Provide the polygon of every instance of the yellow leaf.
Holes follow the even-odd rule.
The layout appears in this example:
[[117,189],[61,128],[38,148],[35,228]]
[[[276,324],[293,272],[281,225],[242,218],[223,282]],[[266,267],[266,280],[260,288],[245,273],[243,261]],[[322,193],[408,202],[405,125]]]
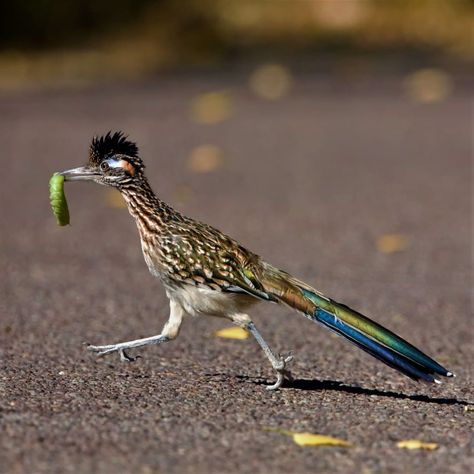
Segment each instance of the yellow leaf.
[[324,435],[309,433],[302,433],[290,431],[283,429],[269,427],[265,427],[263,431],[275,432],[289,436],[291,436],[296,444],[300,446],[332,446],[349,448],[354,446],[352,444],[344,440]]
[[268,100],[278,100],[287,94],[291,86],[292,79],[290,71],[284,66],[276,64],[268,64],[259,67],[250,77],[250,86],[256,95]]
[[436,443],[429,443],[414,439],[409,439],[411,440],[403,440],[398,442],[397,445],[400,448],[409,449],[414,450],[412,449],[417,449],[434,450],[438,449],[438,444]]
[[217,91],[199,95],[192,101],[191,113],[192,119],[198,123],[207,124],[213,124],[221,122],[229,118],[232,114],[232,98],[229,92],[223,91]]
[[352,444],[346,441],[336,438],[328,436],[316,434],[308,433],[293,433],[292,436],[295,443],[301,446],[331,446],[348,447],[352,447]]
[[466,405],[465,407],[464,405],[464,410],[465,412],[469,412],[474,411],[474,406],[470,406]]
[[382,253],[392,253],[404,250],[408,247],[409,243],[408,237],[402,234],[386,234],[377,239],[376,243],[378,251]]
[[249,338],[249,333],[245,329],[238,327],[229,327],[217,331],[212,334],[216,337],[231,339],[237,339],[241,340]]
[[421,69],[408,76],[405,80],[405,86],[407,93],[412,100],[422,103],[432,103],[439,102],[447,98],[453,90],[453,82],[449,74],[444,71],[437,69],[428,69]]
[[193,171],[199,173],[208,173],[216,170],[221,166],[223,161],[221,149],[213,145],[204,145],[194,148],[192,151],[188,161],[188,167]]

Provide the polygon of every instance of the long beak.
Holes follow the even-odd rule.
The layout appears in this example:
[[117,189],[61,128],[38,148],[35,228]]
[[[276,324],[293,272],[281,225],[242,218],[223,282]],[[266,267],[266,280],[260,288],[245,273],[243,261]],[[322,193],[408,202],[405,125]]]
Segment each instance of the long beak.
[[94,180],[99,174],[92,169],[88,167],[80,167],[68,170],[58,173],[64,177],[66,182],[67,181],[90,180]]

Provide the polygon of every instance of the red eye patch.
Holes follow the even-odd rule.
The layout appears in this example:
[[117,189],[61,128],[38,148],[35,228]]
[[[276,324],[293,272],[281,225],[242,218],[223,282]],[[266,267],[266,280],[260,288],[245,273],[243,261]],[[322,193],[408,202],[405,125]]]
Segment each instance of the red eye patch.
[[133,165],[127,161],[125,160],[120,160],[119,165],[132,176],[136,175],[135,174],[135,169]]

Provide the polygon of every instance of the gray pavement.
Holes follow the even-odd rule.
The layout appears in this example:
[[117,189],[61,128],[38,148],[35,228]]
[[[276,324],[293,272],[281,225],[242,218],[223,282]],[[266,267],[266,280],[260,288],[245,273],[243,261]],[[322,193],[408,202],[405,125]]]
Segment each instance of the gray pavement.
[[[430,105],[413,102],[403,92],[403,76],[365,78],[355,82],[314,74],[297,75],[291,93],[275,103],[259,99],[248,90],[246,75],[180,75],[164,77],[143,85],[117,86],[82,91],[33,93],[0,98],[1,187],[0,250],[0,473],[217,473],[222,472],[295,473],[468,473],[474,464],[474,397],[471,240],[472,236],[471,89],[461,80],[446,100]],[[210,334],[227,323],[212,318],[187,320],[176,342],[143,350],[137,363],[125,365],[113,357],[96,360],[83,349],[83,342],[103,344],[156,334],[167,317],[167,301],[160,283],[149,275],[142,258],[136,229],[127,212],[112,206],[106,189],[82,182],[66,185],[72,226],[58,229],[49,210],[47,184],[51,172],[83,164],[92,134],[121,128],[138,142],[156,193],[186,213],[218,227],[270,261],[399,332],[459,375],[435,388],[410,381],[288,309],[262,305],[255,312],[255,321],[275,351],[294,351],[292,370],[295,380],[276,393],[267,393],[263,385],[274,380],[272,370],[255,342],[217,339]],[[234,99],[233,116],[221,123],[209,126],[190,121],[190,102],[198,93],[227,89]],[[264,431],[265,426],[341,437],[355,444],[355,448],[299,448],[285,435]],[[223,150],[223,166],[208,174],[193,173],[186,164],[193,147],[212,143]],[[410,241],[406,250],[389,254],[379,253],[374,242],[383,234],[405,234]],[[408,451],[397,448],[396,441],[410,438],[439,443],[437,451]]]

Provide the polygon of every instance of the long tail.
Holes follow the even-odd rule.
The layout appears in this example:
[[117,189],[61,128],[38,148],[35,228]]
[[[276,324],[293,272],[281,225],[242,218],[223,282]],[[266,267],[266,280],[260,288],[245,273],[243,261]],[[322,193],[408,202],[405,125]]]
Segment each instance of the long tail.
[[440,383],[436,375],[451,377],[455,375],[418,349],[391,331],[365,316],[350,308],[326,297],[312,288],[288,274],[265,263],[265,268],[262,280],[264,289],[278,300],[300,311],[308,318],[322,324],[338,334],[343,336],[358,347],[394,369],[415,380],[421,380],[434,383]]

